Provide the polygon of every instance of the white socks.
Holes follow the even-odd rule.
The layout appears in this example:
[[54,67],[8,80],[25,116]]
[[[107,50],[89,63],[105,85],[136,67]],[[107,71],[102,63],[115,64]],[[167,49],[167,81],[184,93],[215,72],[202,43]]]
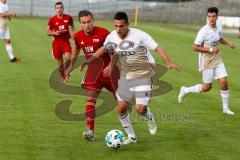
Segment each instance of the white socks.
[[132,127],[130,116],[128,113],[126,114],[119,114],[119,119],[129,138],[132,137],[132,138],[136,138],[136,136]]
[[202,92],[202,84],[197,84],[197,85],[190,87],[186,87],[184,91],[186,94],[191,93],[198,93]]
[[9,58],[12,59],[14,58],[12,46],[11,44],[6,44],[6,48]]
[[[228,108],[229,94],[229,90],[223,91],[225,90],[221,90],[220,93],[221,93],[223,108],[223,110],[230,109]],[[202,92],[202,86],[203,85],[200,84],[190,87],[187,88],[187,86],[184,90],[185,94],[192,93],[198,93]]]
[[219,91],[221,92],[222,101],[223,105],[223,110],[224,110],[228,109],[228,105],[229,95],[229,90],[223,91],[224,90]]

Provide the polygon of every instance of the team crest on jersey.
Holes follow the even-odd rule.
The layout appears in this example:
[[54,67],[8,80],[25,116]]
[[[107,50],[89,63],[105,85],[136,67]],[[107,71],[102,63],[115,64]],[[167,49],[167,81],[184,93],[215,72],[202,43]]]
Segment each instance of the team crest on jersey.
[[93,42],[96,43],[100,41],[99,39],[93,39]]
[[84,42],[82,40],[80,44],[84,44]]
[[119,44],[119,47],[124,50],[126,50],[134,47],[134,42],[126,40],[125,40],[123,41]]

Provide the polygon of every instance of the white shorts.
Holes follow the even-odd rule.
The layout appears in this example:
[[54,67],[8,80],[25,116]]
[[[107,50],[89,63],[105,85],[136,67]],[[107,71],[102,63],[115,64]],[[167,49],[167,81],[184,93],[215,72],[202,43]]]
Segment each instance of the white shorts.
[[118,81],[118,88],[116,92],[116,96],[118,101],[123,101],[127,102],[131,104],[133,98],[135,97],[136,103],[136,104],[140,104],[145,105],[147,106],[151,98],[152,84],[152,79],[150,78],[131,79],[127,79],[123,77],[121,77]]
[[7,29],[0,29],[0,38],[3,39],[10,39],[10,33],[9,28],[5,28]]
[[204,69],[202,72],[202,81],[205,83],[212,83],[213,79],[217,79],[221,78],[229,76],[228,75],[224,64],[223,63],[217,67],[209,69]]

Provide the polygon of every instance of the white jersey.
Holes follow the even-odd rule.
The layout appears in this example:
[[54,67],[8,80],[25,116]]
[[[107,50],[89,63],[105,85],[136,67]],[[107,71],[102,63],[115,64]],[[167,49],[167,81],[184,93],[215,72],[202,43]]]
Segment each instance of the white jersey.
[[[220,27],[218,26],[215,28],[211,28],[208,24],[206,25],[200,29],[194,42],[195,44],[200,45],[206,48],[212,48],[216,47],[219,43],[219,42],[222,37],[222,31]],[[222,59],[220,54],[210,53],[199,53],[199,71],[201,71],[204,69],[214,68],[222,64]]]
[[222,33],[222,23],[220,19],[218,17],[216,24],[217,22],[217,26]]
[[[8,18],[4,18],[0,17],[0,29],[6,29],[7,27],[8,21],[9,19]],[[2,3],[0,0],[0,13],[8,13],[8,4],[6,3]]]
[[155,61],[149,50],[150,49],[155,50],[158,45],[152,38],[151,36],[144,32],[140,30],[132,28],[130,28],[127,37],[123,39],[120,38],[115,30],[110,33],[107,37],[104,43],[104,45],[107,50],[111,50],[114,49],[117,53],[120,59],[121,65],[121,76],[126,76],[126,79],[140,78],[147,77],[152,77],[155,72],[154,71],[153,65],[155,64]]

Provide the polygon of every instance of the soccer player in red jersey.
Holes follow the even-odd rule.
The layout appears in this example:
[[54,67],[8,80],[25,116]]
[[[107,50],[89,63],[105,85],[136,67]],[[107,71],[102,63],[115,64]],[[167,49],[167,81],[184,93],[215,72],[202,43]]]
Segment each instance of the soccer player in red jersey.
[[[58,67],[61,77],[61,82],[65,83],[69,77],[66,74],[66,70],[69,66],[71,58],[71,46],[69,40],[71,38],[69,25],[70,26],[71,26],[72,37],[75,33],[75,29],[72,17],[70,15],[66,14],[63,13],[64,9],[63,3],[58,1],[55,5],[55,9],[56,15],[55,15],[49,19],[48,25],[48,29],[47,33],[49,36],[53,36],[52,49],[53,56],[58,62]],[[63,57],[63,53],[65,57],[65,63],[64,65]]]
[[[114,94],[115,96],[115,92],[117,88],[117,83],[118,75],[116,70],[115,72],[116,76],[114,76],[115,80],[111,77],[104,77],[103,72],[104,68],[108,65],[111,60],[111,58],[108,54],[104,54],[101,58],[94,61],[94,63],[89,64],[81,86],[87,90],[88,97],[86,107],[86,124],[88,131],[83,133],[83,137],[87,140],[94,141],[94,129],[95,111],[96,99],[100,93],[103,87]],[[79,20],[80,24],[83,29],[76,33],[74,37],[76,46],[72,56],[73,60],[70,69],[76,61],[76,60],[79,55],[80,49],[82,49],[84,53],[86,59],[89,59],[99,48],[103,46],[105,39],[109,33],[109,31],[105,29],[100,27],[94,26],[94,22],[93,17],[91,11],[84,10],[79,12]]]

